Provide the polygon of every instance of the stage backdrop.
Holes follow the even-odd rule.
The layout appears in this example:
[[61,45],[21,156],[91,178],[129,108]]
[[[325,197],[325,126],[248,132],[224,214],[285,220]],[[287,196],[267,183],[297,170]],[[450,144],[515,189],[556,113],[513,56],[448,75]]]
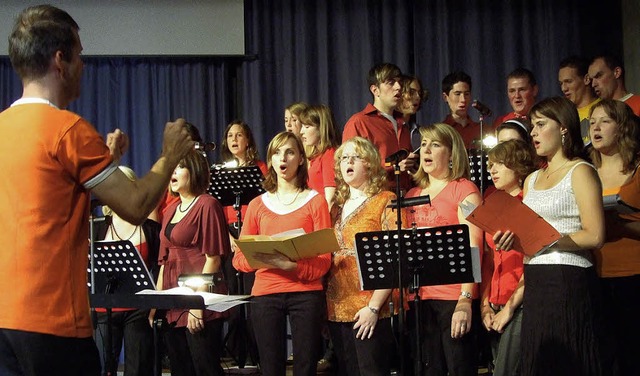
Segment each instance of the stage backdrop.
[[[243,118],[253,127],[262,155],[270,138],[283,128],[283,109],[288,103],[301,100],[313,103],[326,103],[333,109],[340,129],[351,114],[361,110],[371,98],[366,82],[367,71],[374,64],[386,61],[397,63],[403,71],[419,75],[432,95],[417,118],[423,124],[442,120],[447,110],[440,92],[440,82],[448,72],[458,69],[464,70],[473,77],[473,96],[487,104],[498,114],[508,111],[505,76],[517,66],[527,67],[537,75],[540,88],[539,98],[560,94],[557,81],[558,64],[563,57],[573,54],[590,55],[605,49],[622,56],[622,31],[619,0],[611,2],[605,7],[594,0],[467,0],[394,1],[360,0],[338,1],[246,0],[244,6],[246,57],[200,56],[180,57],[158,56],[141,57],[125,56],[106,57],[94,56],[86,57],[81,96],[70,108],[90,120],[103,135],[118,126],[132,136],[132,147],[124,162],[130,165],[140,174],[147,171],[160,152],[163,125],[169,119],[183,116],[198,126],[206,139],[220,144],[223,129],[233,118]],[[21,95],[21,87],[6,58],[0,58],[0,106],[6,107]],[[84,31],[92,25],[81,25]],[[217,151],[210,159],[217,160]]]

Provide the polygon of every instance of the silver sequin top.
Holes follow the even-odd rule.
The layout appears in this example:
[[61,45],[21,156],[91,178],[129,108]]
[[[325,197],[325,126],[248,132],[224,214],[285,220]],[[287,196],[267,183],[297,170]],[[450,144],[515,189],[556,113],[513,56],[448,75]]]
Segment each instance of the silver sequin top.
[[[567,235],[575,232],[581,230],[581,225],[579,211],[572,187],[572,174],[576,167],[581,164],[585,164],[594,167],[586,162],[580,162],[570,169],[558,184],[549,189],[543,190],[538,190],[534,188],[534,184],[538,177],[540,170],[535,171],[529,180],[527,196],[523,198],[523,202],[555,228],[562,236]],[[573,265],[583,267],[588,267],[592,265],[589,252],[572,253],[555,250],[541,254],[534,257],[529,261],[529,264],[556,264]]]

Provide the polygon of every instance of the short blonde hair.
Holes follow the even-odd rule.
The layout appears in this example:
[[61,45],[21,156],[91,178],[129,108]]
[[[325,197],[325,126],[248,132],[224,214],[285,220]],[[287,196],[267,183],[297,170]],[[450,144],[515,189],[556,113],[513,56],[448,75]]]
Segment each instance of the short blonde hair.
[[[436,140],[449,149],[451,154],[451,166],[448,181],[453,181],[462,178],[470,179],[470,168],[468,155],[463,141],[460,135],[455,129],[448,125],[443,123],[436,123],[431,125],[420,127],[421,140],[428,138],[432,140]],[[429,187],[429,175],[420,167],[418,171],[413,177],[414,181],[422,188]]]
[[[133,182],[137,180],[137,176],[134,171],[130,168],[126,166],[118,166],[118,167],[129,180]],[[102,211],[105,216],[109,216],[113,215],[113,210],[109,207],[107,205],[103,205],[105,206],[102,206]]]

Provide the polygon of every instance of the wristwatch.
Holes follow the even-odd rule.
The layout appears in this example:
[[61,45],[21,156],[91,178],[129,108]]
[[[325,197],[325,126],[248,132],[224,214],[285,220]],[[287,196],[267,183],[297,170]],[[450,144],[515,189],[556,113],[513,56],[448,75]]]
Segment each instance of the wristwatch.
[[472,298],[472,294],[469,292],[465,291],[461,291],[460,296],[460,297],[464,297],[465,298],[470,299]]

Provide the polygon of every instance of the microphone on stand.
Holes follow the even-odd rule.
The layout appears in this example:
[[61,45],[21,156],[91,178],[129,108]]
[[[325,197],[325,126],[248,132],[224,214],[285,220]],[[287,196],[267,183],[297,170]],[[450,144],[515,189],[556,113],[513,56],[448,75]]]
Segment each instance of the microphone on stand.
[[486,105],[478,100],[474,100],[472,104],[472,107],[479,111],[482,116],[487,117],[491,117],[492,115],[492,110]]
[[385,158],[385,163],[389,164],[390,163],[396,163],[403,160],[407,158],[410,152],[404,149],[401,149],[396,152],[390,155]]
[[[430,204],[430,196],[428,195],[423,195],[425,196],[421,196],[408,198],[403,198],[400,206],[403,208],[417,206],[421,205]],[[397,200],[392,200],[390,204],[386,207],[389,208],[397,208]]]
[[194,149],[197,150],[201,150],[205,152],[214,151],[216,150],[217,146],[214,142],[195,142]]

